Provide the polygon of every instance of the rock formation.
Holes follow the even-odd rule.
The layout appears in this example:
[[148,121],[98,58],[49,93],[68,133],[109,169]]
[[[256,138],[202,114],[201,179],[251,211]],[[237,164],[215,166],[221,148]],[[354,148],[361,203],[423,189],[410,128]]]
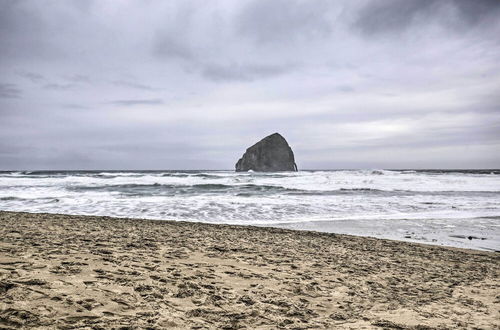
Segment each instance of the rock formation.
[[275,133],[268,136],[247,149],[241,159],[239,159],[235,166],[237,172],[253,170],[253,171],[264,172],[287,171],[297,171],[297,167],[295,163],[293,151],[292,150],[285,139],[279,133]]

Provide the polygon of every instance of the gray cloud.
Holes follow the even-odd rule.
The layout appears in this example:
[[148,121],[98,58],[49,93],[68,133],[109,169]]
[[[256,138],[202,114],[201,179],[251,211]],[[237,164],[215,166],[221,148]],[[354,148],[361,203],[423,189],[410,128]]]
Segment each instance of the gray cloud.
[[355,92],[355,89],[353,87],[346,85],[340,85],[342,86],[337,86],[336,89],[337,91],[345,93],[350,93]]
[[43,75],[37,73],[29,72],[25,72],[23,73],[19,73],[20,76],[25,78],[34,83],[41,83],[45,81],[45,79]]
[[7,0],[0,2],[0,62],[10,62],[17,58],[30,58],[30,59],[48,56],[52,56],[59,53],[56,46],[49,40],[45,34],[47,30],[47,24],[41,15],[37,14],[36,6],[32,3],[24,1]]
[[89,107],[84,105],[79,104],[75,104],[67,103],[60,106],[63,108],[69,109],[84,110],[89,109]]
[[133,100],[118,100],[110,102],[112,104],[120,106],[130,106],[149,105],[160,105],[164,103],[163,100],[159,99],[135,99]]
[[311,38],[321,38],[327,36],[331,33],[334,16],[332,16],[332,2],[328,1],[296,1],[279,0],[271,1],[260,0],[251,2],[243,9],[238,19],[238,29],[242,34],[252,38],[257,42],[272,43],[287,43],[291,41],[304,41]]
[[192,60],[195,58],[194,49],[184,41],[179,38],[181,36],[167,35],[162,35],[157,38],[157,42],[154,47],[154,53],[161,57],[185,60]]
[[[211,13],[208,19],[201,14],[204,8],[197,8],[181,6],[178,14],[171,15],[171,19],[176,23],[174,26],[168,25],[157,32],[155,36],[152,52],[155,56],[163,60],[176,62],[186,72],[190,74],[196,74],[205,79],[218,82],[239,81],[252,81],[280,75],[294,71],[300,65],[292,61],[287,61],[262,58],[254,59],[248,56],[241,56],[244,52],[245,45],[240,41],[242,37],[247,38],[251,41],[264,41],[256,34],[263,24],[272,24],[273,16],[267,10],[275,11],[280,5],[290,17],[283,17],[281,30],[268,26],[269,30],[265,32],[266,36],[271,38],[279,38],[278,34],[294,32],[290,29],[297,23],[301,26],[295,27],[296,37],[300,39],[299,32],[307,29],[311,32],[304,32],[303,38],[310,38],[314,34],[321,34],[315,26],[322,25],[313,19],[314,12],[304,12],[307,6],[298,2],[282,3],[276,3],[274,8],[270,8],[264,0],[243,6],[232,19],[222,19],[219,12]],[[253,15],[265,16],[262,23],[253,20]],[[203,25],[208,20],[209,25],[206,29]],[[329,30],[325,25],[321,29]],[[281,35],[289,40],[289,36]],[[314,9],[318,12],[322,9]],[[269,34],[275,33],[274,37]]]
[[0,98],[19,98],[21,95],[21,91],[16,85],[7,83],[0,83]]
[[75,87],[75,85],[73,84],[65,84],[53,83],[50,83],[43,85],[43,88],[47,90],[56,90],[63,91],[71,89]]
[[355,22],[355,27],[365,34],[369,36],[388,33],[399,33],[404,32],[412,26],[417,24],[419,29],[427,25],[438,23],[452,30],[462,31],[468,29],[493,18],[500,13],[500,2],[493,0],[480,0],[476,1],[462,0],[421,0],[417,1],[395,0],[388,0],[386,1],[371,1],[365,7],[360,10],[357,20]]
[[247,65],[229,64],[224,65],[207,65],[203,68],[202,73],[203,76],[211,80],[218,81],[251,81],[260,78],[264,78],[283,74],[292,70],[293,70],[293,66],[285,65],[261,65],[251,64]]
[[398,0],[389,0],[380,2],[374,1],[370,2],[367,6],[361,9],[358,19],[355,24],[363,33],[370,35],[382,33],[398,33],[405,30],[412,25],[414,21],[419,15],[426,16],[438,7],[439,3],[434,0],[406,1]]
[[126,87],[140,90],[151,91],[158,91],[162,89],[160,88],[159,88],[139,83],[132,81],[119,80],[111,82],[115,85],[121,87]]
[[74,83],[90,83],[91,81],[90,77],[89,77],[85,75],[77,74],[73,74],[65,77],[66,80],[71,82]]
[[455,5],[457,10],[460,17],[467,25],[472,26],[491,20],[491,19],[498,20],[498,15],[500,12],[500,2],[493,0],[477,0],[472,2],[467,0],[452,0],[453,5]]

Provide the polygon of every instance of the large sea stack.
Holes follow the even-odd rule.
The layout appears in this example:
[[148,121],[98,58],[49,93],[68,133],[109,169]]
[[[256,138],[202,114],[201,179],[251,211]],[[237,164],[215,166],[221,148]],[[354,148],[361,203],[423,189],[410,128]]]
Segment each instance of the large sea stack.
[[295,163],[294,155],[292,150],[283,136],[278,133],[271,134],[247,149],[241,159],[239,159],[235,166],[237,172],[247,171],[251,170],[259,172],[295,171],[297,171],[297,167]]

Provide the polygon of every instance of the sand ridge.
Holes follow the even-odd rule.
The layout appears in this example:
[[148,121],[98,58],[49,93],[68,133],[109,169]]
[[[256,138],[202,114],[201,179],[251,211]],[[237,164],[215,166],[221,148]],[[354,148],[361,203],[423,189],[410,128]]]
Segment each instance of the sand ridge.
[[349,329],[435,329],[458,328],[500,329],[500,254],[351,236],[280,229],[102,217],[0,212],[0,328],[169,328],[266,329],[279,328],[302,329],[332,328]]

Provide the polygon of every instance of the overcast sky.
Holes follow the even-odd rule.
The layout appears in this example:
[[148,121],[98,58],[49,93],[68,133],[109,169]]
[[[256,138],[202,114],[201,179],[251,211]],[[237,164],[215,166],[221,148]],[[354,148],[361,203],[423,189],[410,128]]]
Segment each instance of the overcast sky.
[[299,168],[500,168],[500,1],[460,0],[295,1],[291,0],[229,1],[46,1],[0,0],[0,169],[231,169],[247,147],[269,134],[279,131],[293,148]]

